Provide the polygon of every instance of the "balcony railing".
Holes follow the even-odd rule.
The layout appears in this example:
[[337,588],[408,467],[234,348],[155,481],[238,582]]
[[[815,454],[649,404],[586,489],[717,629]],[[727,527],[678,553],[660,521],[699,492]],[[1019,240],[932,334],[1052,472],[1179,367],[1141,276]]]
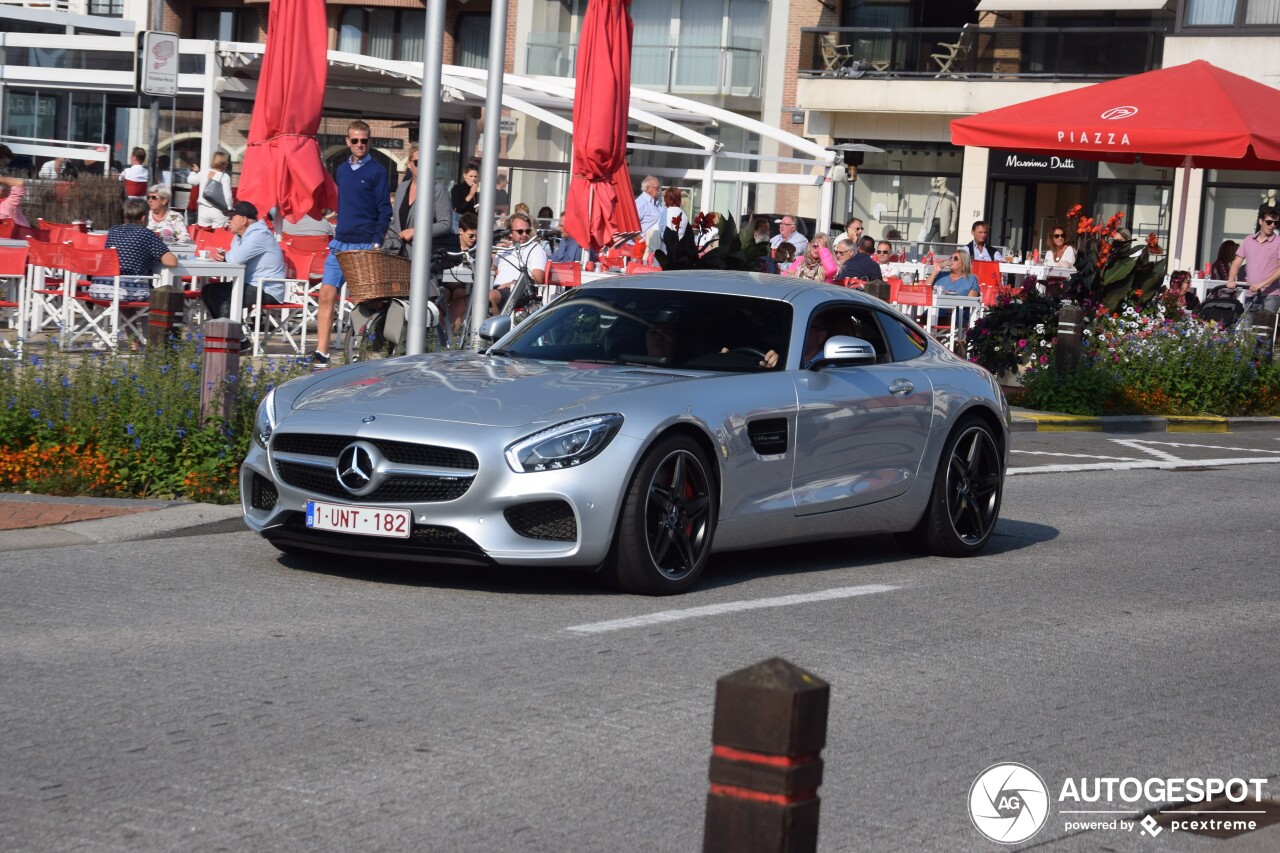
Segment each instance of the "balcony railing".
[[[761,49],[739,47],[701,47],[658,45],[635,43],[632,49],[632,85],[674,94],[731,96],[760,98],[761,76]],[[573,76],[577,51],[576,35],[563,33],[532,33],[529,40],[527,58],[527,74],[566,77]]]
[[10,6],[38,10],[60,12],[80,15],[119,18],[123,17],[123,0],[0,0],[0,6]]
[[[954,28],[802,28],[799,75],[803,77],[833,76],[921,78],[952,77],[1048,80],[1097,80],[1128,76],[1159,68],[1167,29],[1164,27],[979,27],[971,24],[962,31]],[[944,71],[947,56],[955,55]]]

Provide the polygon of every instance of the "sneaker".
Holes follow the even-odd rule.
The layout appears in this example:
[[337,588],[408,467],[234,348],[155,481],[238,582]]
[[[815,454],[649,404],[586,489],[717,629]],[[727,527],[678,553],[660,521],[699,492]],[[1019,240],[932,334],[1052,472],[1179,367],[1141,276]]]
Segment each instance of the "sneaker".
[[318,351],[314,351],[309,354],[307,358],[310,362],[313,370],[322,370],[330,367],[330,355]]

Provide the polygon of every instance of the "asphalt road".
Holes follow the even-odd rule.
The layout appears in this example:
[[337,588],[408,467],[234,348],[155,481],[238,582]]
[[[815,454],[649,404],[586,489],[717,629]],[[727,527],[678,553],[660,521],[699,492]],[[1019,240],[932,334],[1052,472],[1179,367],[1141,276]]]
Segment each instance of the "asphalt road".
[[[1067,777],[1233,776],[1269,779],[1267,795],[1280,800],[1280,744],[1276,735],[1280,580],[1275,571],[1277,464],[1214,464],[1280,449],[1271,436],[1035,436],[1018,436],[1012,467],[1098,464],[1075,456],[1175,457],[1164,468],[1020,473],[1010,477],[994,547],[975,560],[907,557],[886,537],[719,556],[702,588],[678,599],[644,599],[602,592],[589,578],[559,573],[433,571],[284,558],[248,533],[0,554],[0,850],[283,850],[684,851],[700,849],[715,678],[777,654],[833,684],[819,842],[821,851],[990,850],[968,818],[969,786],[992,763],[1015,760],[1035,769],[1055,792]],[[1069,830],[1057,803],[1031,844],[1055,850],[1276,850],[1275,834],[1222,842],[1188,834]],[[1112,445],[1113,439],[1202,445],[1191,447]],[[770,607],[770,599],[808,594],[815,600]]]

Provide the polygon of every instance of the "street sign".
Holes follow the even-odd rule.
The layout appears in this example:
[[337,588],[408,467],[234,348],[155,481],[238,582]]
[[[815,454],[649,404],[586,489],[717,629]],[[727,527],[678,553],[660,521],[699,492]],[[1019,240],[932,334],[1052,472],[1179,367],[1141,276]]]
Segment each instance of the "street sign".
[[177,34],[155,31],[145,31],[139,34],[139,48],[137,60],[136,86],[139,92],[145,95],[175,97],[178,92],[179,52],[179,38]]

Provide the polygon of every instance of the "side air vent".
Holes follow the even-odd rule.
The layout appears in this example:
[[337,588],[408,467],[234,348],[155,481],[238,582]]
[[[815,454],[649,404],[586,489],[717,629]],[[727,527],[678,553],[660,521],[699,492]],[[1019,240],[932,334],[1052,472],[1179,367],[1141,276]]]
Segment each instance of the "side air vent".
[[748,433],[752,447],[759,455],[773,455],[782,454],[787,451],[788,437],[787,433],[788,429],[786,418],[771,418],[753,421],[748,424]]

